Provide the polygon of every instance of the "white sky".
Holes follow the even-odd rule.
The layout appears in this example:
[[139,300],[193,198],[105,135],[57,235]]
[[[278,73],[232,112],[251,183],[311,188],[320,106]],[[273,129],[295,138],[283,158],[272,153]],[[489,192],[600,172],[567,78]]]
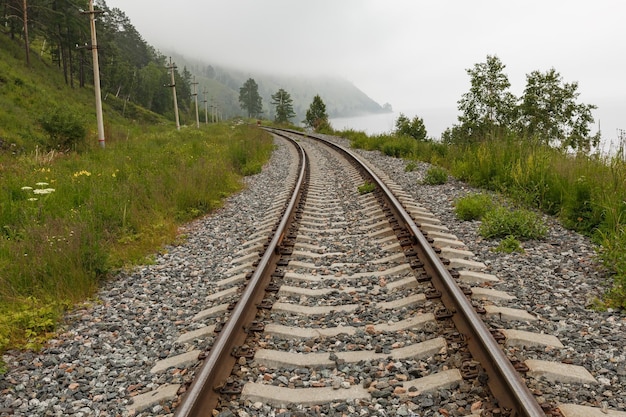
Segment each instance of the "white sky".
[[626,2],[621,0],[270,0],[106,0],[108,6],[120,8],[147,42],[160,50],[174,50],[188,57],[219,65],[231,65],[250,71],[252,77],[255,70],[283,71],[292,74],[338,75],[350,81],[380,104],[390,102],[394,109],[416,114],[437,114],[431,117],[422,116],[429,131],[437,135],[445,128],[456,122],[457,102],[469,88],[469,77],[465,70],[486,59],[486,55],[497,55],[504,64],[514,94],[521,95],[525,86],[527,74],[535,70],[545,71],[553,67],[561,74],[564,82],[579,82],[580,102],[598,105],[593,117],[601,122],[603,137],[609,140],[616,137],[616,129],[626,129]]

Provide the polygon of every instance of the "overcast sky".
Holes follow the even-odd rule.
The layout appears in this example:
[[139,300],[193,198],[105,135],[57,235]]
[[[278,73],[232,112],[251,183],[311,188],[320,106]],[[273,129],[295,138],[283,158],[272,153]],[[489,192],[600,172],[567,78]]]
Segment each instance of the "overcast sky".
[[356,0],[106,0],[108,6],[120,8],[147,42],[162,51],[176,50],[186,56],[220,65],[231,65],[250,71],[252,78],[256,70],[282,71],[294,74],[338,75],[350,81],[380,104],[390,102],[395,109],[422,116],[428,130],[438,136],[442,130],[456,122],[457,102],[470,86],[466,69],[486,60],[486,55],[497,55],[505,65],[513,93],[520,96],[525,86],[526,74],[536,70],[545,71],[553,67],[562,75],[564,82],[579,82],[580,102],[598,105],[594,115],[601,123],[603,136],[608,139],[616,138],[616,128],[626,129],[626,0],[610,0]]

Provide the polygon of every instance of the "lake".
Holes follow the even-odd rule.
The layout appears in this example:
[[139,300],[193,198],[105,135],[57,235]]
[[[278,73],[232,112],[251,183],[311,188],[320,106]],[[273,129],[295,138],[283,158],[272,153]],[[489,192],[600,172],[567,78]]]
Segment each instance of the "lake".
[[456,109],[429,109],[398,111],[343,118],[332,118],[329,120],[334,130],[344,130],[351,129],[359,131],[363,131],[369,135],[389,133],[395,130],[395,122],[401,113],[411,119],[416,116],[421,117],[424,121],[427,131],[428,137],[440,138],[441,134],[446,128],[450,127],[457,122],[456,117],[457,113]]

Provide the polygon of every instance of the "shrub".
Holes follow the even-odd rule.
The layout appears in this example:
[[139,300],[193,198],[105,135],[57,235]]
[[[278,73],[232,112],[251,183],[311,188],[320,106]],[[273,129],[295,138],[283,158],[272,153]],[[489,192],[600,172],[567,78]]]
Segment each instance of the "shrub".
[[426,173],[424,178],[423,183],[430,185],[436,185],[445,184],[448,179],[448,172],[444,169],[439,167],[433,166]]
[[509,236],[505,237],[494,250],[496,252],[511,253],[516,252],[523,253],[524,251],[521,245],[520,241],[510,234]]
[[479,233],[486,238],[494,238],[512,236],[520,240],[539,239],[545,236],[547,229],[541,218],[535,213],[531,211],[522,209],[515,210],[511,210],[505,207],[498,207],[489,211],[484,214],[482,223],[479,229]]
[[626,225],[621,225],[612,231],[598,231],[597,235],[597,239],[602,245],[599,255],[602,262],[613,274],[613,288],[607,293],[607,302],[608,306],[626,309],[626,258],[623,253],[626,253]]
[[40,120],[41,126],[48,135],[50,140],[49,144],[51,148],[66,150],[71,149],[76,150],[79,145],[84,142],[87,134],[87,129],[84,122],[81,117],[77,116],[72,110],[65,108],[57,108],[46,114]]
[[581,176],[571,184],[569,193],[565,198],[561,212],[561,217],[565,226],[576,231],[589,234],[601,224],[603,212],[595,209],[592,203],[592,195],[593,187],[588,178]]
[[415,148],[417,142],[412,138],[404,136],[402,137],[396,137],[383,143],[380,150],[386,155],[398,158],[409,157],[413,155]]
[[490,196],[486,194],[471,194],[457,200],[455,203],[455,212],[458,218],[465,221],[474,220],[480,220],[488,210],[492,209],[494,204]]

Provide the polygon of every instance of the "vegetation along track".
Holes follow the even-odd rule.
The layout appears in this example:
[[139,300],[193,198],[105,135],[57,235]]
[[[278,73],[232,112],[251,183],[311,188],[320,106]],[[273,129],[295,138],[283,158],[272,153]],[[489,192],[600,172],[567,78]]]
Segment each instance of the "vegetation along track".
[[[378,169],[370,167],[393,192],[429,240],[424,248],[413,249],[420,259],[416,260],[409,245],[421,240],[416,233],[404,229],[410,221],[397,216],[378,190],[360,195],[357,189],[368,180],[336,152],[307,138],[296,139],[307,152],[311,166],[304,196],[294,202],[299,220],[292,230],[273,238],[272,232],[291,200],[291,191],[305,165],[298,165],[296,150],[277,137],[283,157],[287,148],[293,161],[284,181],[273,181],[272,195],[279,195],[271,208],[264,207],[265,220],[255,221],[255,231],[241,223],[242,232],[211,222],[211,238],[198,247],[182,245],[163,258],[179,256],[183,259],[173,273],[166,272],[173,267],[158,258],[157,262],[115,282],[98,305],[81,314],[84,324],[62,335],[40,356],[25,356],[23,370],[10,371],[7,378],[15,388],[1,386],[5,409],[0,408],[0,415],[170,415],[172,408],[178,415],[261,416],[389,416],[524,415],[510,399],[500,397],[502,389],[488,390],[498,376],[491,374],[493,365],[472,347],[474,335],[463,338],[454,326],[460,307],[450,306],[444,291],[437,293],[437,266],[430,266],[423,252],[436,252],[452,278],[464,285],[472,285],[472,293],[464,291],[489,326],[503,330],[496,338],[509,359],[522,358],[523,366],[516,365],[545,415],[584,416],[625,416],[622,400],[618,373],[623,367],[623,348],[613,355],[615,369],[608,362],[589,371],[564,359],[586,357],[562,346],[557,338],[527,332],[538,322],[545,322],[536,311],[548,316],[546,305],[531,312],[510,308],[513,296],[490,289],[498,280],[451,232]],[[236,337],[233,344],[248,346],[233,356],[225,340],[228,328],[244,328],[249,332]],[[263,290],[258,301],[247,296],[246,281],[259,281]],[[219,269],[200,266],[209,252],[219,252]],[[266,252],[269,263],[278,262],[273,276],[258,272]],[[244,236],[228,255],[216,249],[226,240]],[[220,397],[206,398],[200,387],[225,389]],[[255,318],[257,323],[242,324],[234,318],[240,313]],[[171,302],[195,299],[188,311]],[[251,310],[239,307],[246,297],[259,306]],[[567,404],[578,401],[600,405],[594,409]],[[200,362],[217,364],[217,374],[210,371]],[[546,362],[553,352],[560,352],[559,361]],[[610,399],[611,391],[615,399],[605,406],[595,399]],[[189,235],[190,243],[202,240],[204,235]],[[593,327],[572,332],[594,334]],[[571,396],[552,396],[569,389]],[[30,384],[39,386],[36,397]]]
[[[525,373],[590,382],[594,379],[584,368],[535,360],[523,363],[507,358],[500,345],[523,345],[562,346],[555,337],[514,330],[489,329],[480,316],[488,314],[520,320],[533,320],[529,313],[492,305],[483,306],[477,300],[506,300],[510,295],[477,286],[474,290],[457,282],[481,282],[498,279],[475,270],[481,267],[455,236],[387,179],[383,181],[366,165],[360,166],[357,157],[348,164],[343,147],[330,148],[296,133],[273,132],[299,142],[303,159],[299,171],[307,180],[300,178],[294,188],[302,194],[290,196],[284,216],[266,222],[277,235],[270,236],[259,255],[243,254],[225,284],[250,279],[202,365],[176,412],[178,416],[217,415],[276,415],[282,412],[303,415],[365,415],[377,411],[406,415],[469,414],[513,416],[576,415],[593,412],[570,404],[556,404],[530,391],[524,383]],[[466,406],[450,410],[428,399],[443,392],[450,398],[461,395]]]

